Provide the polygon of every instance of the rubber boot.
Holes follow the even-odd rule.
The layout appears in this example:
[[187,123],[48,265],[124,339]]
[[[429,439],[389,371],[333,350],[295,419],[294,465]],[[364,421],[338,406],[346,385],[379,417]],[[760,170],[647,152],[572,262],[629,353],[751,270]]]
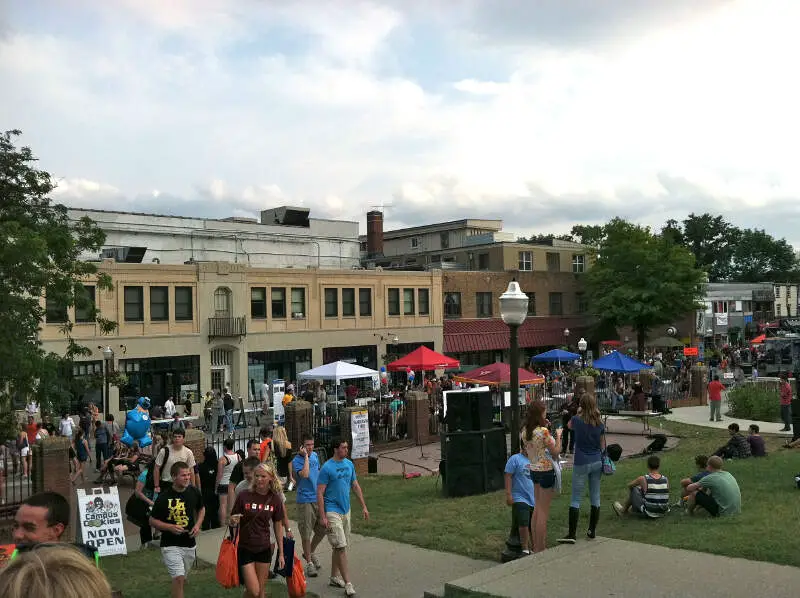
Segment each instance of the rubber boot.
[[569,529],[568,534],[566,537],[558,539],[558,543],[571,544],[576,543],[576,532],[580,513],[579,508],[571,507],[569,509]]
[[590,510],[590,517],[589,528],[587,532],[587,538],[594,539],[596,535],[596,527],[599,520],[600,514],[600,507],[592,506]]

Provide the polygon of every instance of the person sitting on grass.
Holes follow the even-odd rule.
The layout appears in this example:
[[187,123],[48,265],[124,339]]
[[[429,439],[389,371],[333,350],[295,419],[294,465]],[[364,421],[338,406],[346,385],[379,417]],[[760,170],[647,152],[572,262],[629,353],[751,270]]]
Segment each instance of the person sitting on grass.
[[728,472],[722,470],[723,464],[722,458],[716,455],[709,458],[707,466],[709,473],[697,482],[690,484],[687,488],[689,495],[689,512],[693,514],[697,507],[701,507],[712,517],[741,513],[741,493],[737,480]]
[[695,463],[698,469],[696,473],[691,476],[680,481],[681,487],[681,500],[683,501],[687,499],[689,494],[687,490],[686,490],[689,485],[697,482],[710,473],[707,468],[708,457],[704,455],[697,455],[695,459]]
[[617,515],[622,516],[630,510],[635,513],[644,517],[653,518],[660,518],[669,511],[669,483],[668,478],[659,472],[660,464],[660,458],[656,455],[651,455],[647,461],[648,473],[638,477],[628,483],[629,497],[624,505],[616,501],[611,505]]
[[533,482],[530,473],[530,462],[527,456],[522,451],[510,457],[506,463],[504,472],[505,484],[506,504],[512,508],[514,518],[518,524],[520,543],[523,555],[529,555],[533,550],[533,538],[531,526],[535,503]]
[[728,426],[730,437],[727,444],[719,448],[714,454],[724,459],[744,459],[751,456],[751,451],[750,444],[747,439],[740,433],[740,429],[738,424],[734,422]]
[[750,446],[752,457],[763,457],[767,456],[764,438],[759,434],[760,430],[759,426],[755,424],[751,424],[749,427],[749,435],[747,439]]

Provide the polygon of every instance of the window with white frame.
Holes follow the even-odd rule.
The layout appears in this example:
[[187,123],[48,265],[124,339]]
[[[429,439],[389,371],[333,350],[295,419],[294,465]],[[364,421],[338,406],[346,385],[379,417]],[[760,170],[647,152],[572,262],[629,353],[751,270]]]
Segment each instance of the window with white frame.
[[572,263],[572,269],[573,273],[581,273],[585,272],[585,254],[573,254]]
[[521,271],[532,271],[532,251],[520,251],[518,254],[518,269]]

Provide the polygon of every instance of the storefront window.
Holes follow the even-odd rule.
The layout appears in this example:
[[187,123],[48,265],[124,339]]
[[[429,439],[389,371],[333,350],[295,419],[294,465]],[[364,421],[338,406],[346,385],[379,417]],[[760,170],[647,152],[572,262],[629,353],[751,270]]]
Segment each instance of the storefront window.
[[254,352],[248,354],[248,371],[250,392],[254,397],[258,397],[259,390],[264,383],[270,383],[275,380],[283,380],[289,383],[295,381],[298,373],[311,369],[311,349],[293,350]]
[[377,347],[373,345],[365,346],[333,347],[323,348],[323,362],[327,364],[337,361],[343,361],[356,364],[370,369],[377,370]]
[[150,398],[152,405],[163,405],[168,397],[172,397],[175,402],[181,401],[191,394],[192,401],[198,401],[201,394],[199,385],[200,371],[200,359],[199,355],[147,358],[119,360],[119,368],[127,378],[127,384],[119,391],[119,409],[123,411],[133,408],[140,396],[146,396]]

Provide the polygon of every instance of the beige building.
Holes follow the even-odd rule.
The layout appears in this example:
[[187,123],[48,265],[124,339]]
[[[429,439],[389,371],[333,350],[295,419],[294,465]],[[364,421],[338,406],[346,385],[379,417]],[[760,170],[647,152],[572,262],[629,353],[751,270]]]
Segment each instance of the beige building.
[[[103,348],[113,349],[113,368],[128,377],[126,382],[109,390],[110,412],[120,413],[140,396],[149,396],[156,404],[191,393],[195,400],[207,391],[229,385],[234,396],[260,397],[263,383],[278,379],[294,381],[298,372],[336,360],[345,360],[375,369],[384,364],[387,353],[403,355],[423,343],[442,351],[442,272],[394,272],[355,270],[267,269],[226,262],[183,264],[128,264],[105,260],[99,269],[113,277],[114,291],[99,291],[90,280],[86,284],[103,316],[119,323],[115,334],[101,337],[99,327],[71,308],[66,314],[61,306],[46,304],[47,316],[40,335],[45,350],[63,354],[67,343],[60,329],[66,316],[74,323],[73,338],[94,351],[92,355],[74,366],[78,377],[103,371]],[[102,387],[86,398],[101,403]]]

